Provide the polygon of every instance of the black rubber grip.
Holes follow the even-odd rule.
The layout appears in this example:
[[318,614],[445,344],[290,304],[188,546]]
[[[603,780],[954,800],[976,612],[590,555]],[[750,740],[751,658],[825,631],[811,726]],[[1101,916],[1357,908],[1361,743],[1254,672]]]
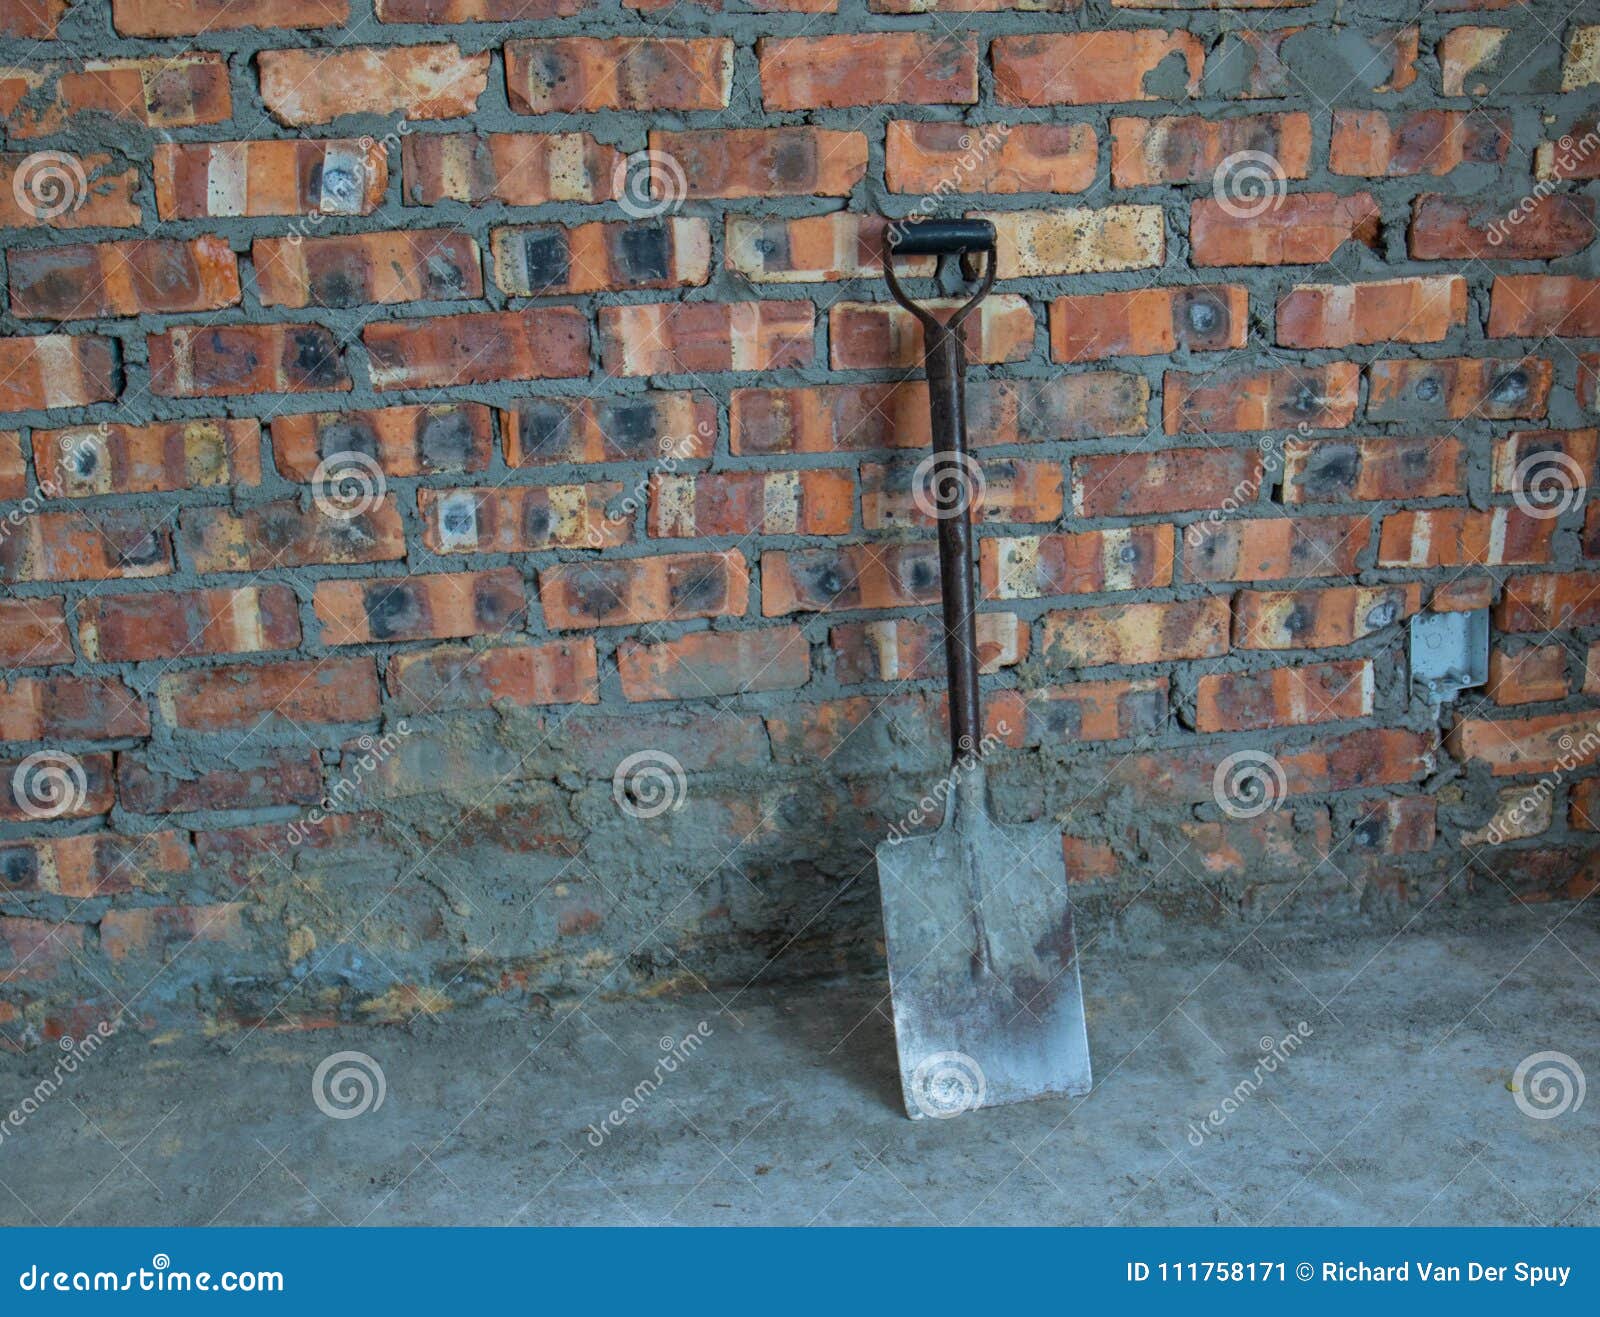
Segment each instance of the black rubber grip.
[[890,253],[898,255],[945,255],[992,250],[997,242],[995,226],[987,220],[924,219],[892,221],[888,227],[888,242]]

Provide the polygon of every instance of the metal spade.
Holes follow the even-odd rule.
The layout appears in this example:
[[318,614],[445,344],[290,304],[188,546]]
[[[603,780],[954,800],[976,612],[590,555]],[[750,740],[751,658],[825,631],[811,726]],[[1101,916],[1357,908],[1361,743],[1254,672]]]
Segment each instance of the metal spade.
[[[973,1108],[1089,1091],[1091,1078],[1077,954],[1059,831],[1053,824],[1001,825],[989,815],[984,772],[970,508],[981,473],[968,453],[964,403],[965,353],[962,324],[988,294],[995,279],[995,229],[988,221],[927,220],[890,225],[886,275],[892,295],[922,324],[934,451],[920,472],[919,488],[930,494],[938,532],[951,739],[951,771],[932,793],[943,805],[943,823],[935,833],[886,840],[875,850],[883,905],[895,1031],[906,1110],[912,1118],[952,1116]],[[977,291],[943,322],[908,296],[893,270],[895,256],[937,255],[936,282],[950,256],[959,256],[966,271],[977,253],[986,259]]]

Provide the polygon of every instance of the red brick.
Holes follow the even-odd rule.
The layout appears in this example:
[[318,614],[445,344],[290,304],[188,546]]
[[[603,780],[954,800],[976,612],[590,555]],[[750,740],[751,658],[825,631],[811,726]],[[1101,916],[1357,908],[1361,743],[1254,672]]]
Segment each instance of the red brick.
[[386,476],[406,477],[445,472],[477,472],[488,468],[493,446],[493,424],[490,408],[478,403],[409,406],[277,416],[270,423],[276,467],[288,480],[311,483],[323,459],[355,451],[373,458]]
[[650,151],[672,158],[679,172],[669,177],[651,176],[652,195],[662,200],[722,197],[847,196],[865,174],[869,153],[864,133],[799,126],[792,127],[649,132]]
[[1262,455],[1256,447],[1168,449],[1157,453],[1112,453],[1075,457],[1071,460],[1073,512],[1082,517],[1118,517],[1224,507],[1240,501],[1253,501],[1263,479]]
[[1345,196],[1325,193],[1292,193],[1279,197],[1263,211],[1211,198],[1196,198],[1191,207],[1190,239],[1193,263],[1198,267],[1297,264],[1320,264],[1329,260],[1346,242],[1356,242],[1377,250],[1381,232],[1381,211],[1371,194],[1362,191]]
[[1577,254],[1592,242],[1595,230],[1596,202],[1592,197],[1559,194],[1493,201],[1425,194],[1415,199],[1409,233],[1409,248],[1412,258],[1425,260],[1550,259]]
[[1431,850],[1435,842],[1437,802],[1430,796],[1407,796],[1360,802],[1352,828],[1352,848],[1384,854],[1424,853]]
[[9,668],[40,667],[75,661],[63,608],[63,600],[58,597],[33,597],[28,598],[0,599],[0,663]]
[[50,39],[55,37],[60,19],[67,11],[72,0],[16,0],[5,10],[0,12],[0,34],[37,39]]
[[1403,278],[1368,283],[1297,285],[1279,300],[1277,308],[1277,343],[1292,348],[1337,348],[1376,343],[1424,343],[1440,341],[1466,322],[1467,286],[1463,278],[1452,275],[1420,278]]
[[1248,591],[1235,595],[1235,648],[1276,650],[1343,646],[1402,622],[1421,608],[1421,586],[1413,584],[1402,586],[1348,586],[1314,590]]
[[1446,358],[1426,360],[1379,360],[1367,367],[1370,381],[1366,415],[1372,421],[1402,420],[1412,422],[1479,417],[1489,419],[1535,418],[1543,415],[1552,379],[1551,361],[1530,357],[1519,359]]
[[158,130],[226,122],[232,115],[226,59],[208,51],[188,54],[91,60],[0,70],[0,118],[11,137],[18,140],[60,133],[81,115],[107,114]]
[[1492,776],[1556,772],[1565,774],[1594,762],[1600,755],[1600,739],[1595,710],[1540,715],[1521,719],[1464,719],[1453,728],[1446,743],[1457,758],[1489,764]]
[[225,240],[210,236],[187,241],[137,240],[99,244],[64,245],[14,252],[8,262],[13,308],[21,318],[61,320],[212,310],[239,303],[240,291],[236,259]]
[[23,741],[69,739],[107,740],[149,736],[149,717],[138,695],[116,678],[61,676],[39,678],[19,677],[0,683],[0,741]]
[[1140,29],[1125,31],[1040,34],[996,37],[991,47],[996,97],[1001,103],[1017,105],[1087,104],[1172,99],[1171,91],[1146,85],[1151,75],[1170,60],[1181,63],[1187,75],[1184,95],[1197,95],[1205,48],[1200,38],[1190,32]]
[[728,104],[732,78],[733,42],[727,38],[664,39],[633,36],[610,38],[569,36],[550,39],[507,42],[504,50],[508,99],[513,110],[521,114],[580,113],[607,110],[648,110],[652,112],[724,109]]
[[404,713],[413,715],[453,709],[488,708],[503,704],[515,707],[598,702],[597,652],[592,639],[584,638],[529,644],[496,645],[481,649],[454,645],[392,657],[388,665],[387,690]]
[[1597,457],[1600,453],[1600,430],[1592,429],[1519,431],[1494,439],[1491,454],[1491,490],[1496,493],[1524,493],[1537,505],[1543,496],[1550,512],[1582,497],[1584,491],[1594,483]]
[[1393,512],[1384,518],[1377,561],[1380,566],[1415,567],[1497,566],[1507,564],[1536,564],[1550,562],[1555,520],[1527,515],[1518,508],[1501,507],[1489,509],[1452,508]]
[[554,224],[494,229],[492,239],[495,281],[502,291],[514,296],[545,296],[639,289],[663,289],[704,284],[709,279],[711,246],[708,221],[695,218],[664,218],[631,222],[597,222],[570,227]]
[[82,406],[92,403],[116,399],[120,376],[118,349],[114,340],[94,335],[48,335],[37,337],[0,338],[0,413]]
[[879,542],[835,547],[764,552],[761,559],[762,611],[768,618],[801,611],[840,611],[863,608],[883,608],[928,604],[939,599],[939,572],[935,546],[929,542]]
[[482,297],[483,283],[478,246],[468,234],[442,229],[322,237],[257,238],[252,245],[252,260],[263,305],[299,308],[310,306],[341,307]]
[[[923,356],[922,326],[909,312],[890,302],[834,302],[828,313],[831,365],[835,370],[921,366]],[[1036,327],[1031,307],[1023,296],[1012,294],[992,295],[962,324],[969,360],[992,364],[1026,359],[1032,353]],[[928,299],[923,305],[941,319],[956,311],[964,299]]]
[[1493,27],[1463,26],[1450,29],[1439,40],[1436,50],[1441,69],[1443,94],[1447,97],[1472,96],[1485,96],[1498,87],[1502,75],[1492,77],[1480,71],[1495,65],[1509,29]]
[[211,904],[192,906],[163,906],[108,910],[100,922],[100,948],[111,959],[116,962],[138,954],[163,955],[169,953],[180,954],[194,943],[242,944],[245,938],[242,904]]
[[314,610],[323,625],[322,642],[331,645],[495,635],[520,629],[526,620],[526,599],[520,573],[512,567],[479,572],[319,581],[314,589]]
[[[15,431],[0,431],[0,501],[24,500],[28,490],[27,469],[23,454],[20,432]],[[41,483],[41,492],[49,480],[48,468],[40,468],[44,473]]]
[[418,490],[418,509],[424,523],[424,544],[435,553],[528,553],[554,548],[603,548],[627,543],[632,537],[632,510],[617,516],[607,516],[606,506],[624,492],[620,483],[480,487]]
[[599,312],[600,353],[603,368],[612,375],[645,375],[731,371],[764,371],[810,364],[813,356],[814,310],[809,301],[768,301],[728,304],[712,302],[680,303],[674,302],[603,306]]
[[1408,438],[1399,436],[1284,441],[1282,501],[1291,504],[1446,497],[1465,493],[1464,449],[1457,437],[1446,436]]
[[[756,282],[812,282],[882,276],[886,222],[882,217],[835,212],[792,219],[729,215],[726,224],[726,266]],[[909,273],[931,274],[935,265],[931,257],[903,261],[899,269]]]
[[0,916],[0,945],[9,951],[9,965],[0,965],[0,985],[56,978],[69,971],[83,952],[85,925],[24,917]]
[[1455,578],[1435,588],[1428,605],[1430,610],[1436,612],[1470,612],[1492,606],[1497,587],[1493,578],[1464,576]]
[[305,508],[296,500],[243,507],[194,507],[182,512],[178,541],[183,558],[199,572],[252,572],[325,563],[360,563],[395,559],[405,557],[404,529],[392,494],[351,507],[349,516],[330,516],[314,503]]
[[[982,480],[970,500],[969,515],[974,522],[1003,523],[1026,522],[1053,522],[1059,519],[1064,507],[1062,474],[1060,462],[1005,458],[985,458],[980,465]],[[919,464],[909,458],[890,464],[867,464],[861,469],[863,528],[875,530],[906,526],[934,527],[937,523],[932,511],[932,497],[925,480],[918,480]]]
[[1211,674],[1200,676],[1196,696],[1196,728],[1202,732],[1247,731],[1273,727],[1307,725],[1368,716],[1373,709],[1374,675],[1371,661],[1363,659],[1276,669],[1264,672]]
[[0,850],[0,879],[9,891],[46,893],[81,900],[152,888],[159,890],[168,879],[182,880],[192,866],[187,834],[173,829],[130,835],[100,832],[30,841]]
[[744,615],[748,601],[749,573],[745,559],[736,551],[672,554],[645,558],[558,564],[539,571],[539,592],[546,625],[555,629],[625,625],[686,618]]
[[114,26],[121,35],[144,37],[189,36],[243,28],[281,29],[338,26],[349,18],[348,0],[112,0]]
[[180,776],[153,763],[149,757],[125,752],[118,756],[117,791],[122,808],[133,814],[162,815],[210,810],[249,809],[288,804],[313,805],[323,797],[321,757],[315,749],[264,750],[260,755],[231,754],[228,766],[199,770],[192,776]]
[[0,542],[0,581],[61,581],[164,576],[172,571],[170,535],[165,525],[153,515],[139,510],[118,508],[86,513],[81,511],[37,513],[25,520],[21,528]]
[[1208,116],[1153,118],[1112,117],[1112,184],[1118,188],[1181,183],[1209,183],[1226,158],[1246,151],[1272,156],[1283,178],[1305,178],[1309,168],[1312,142],[1310,118],[1304,112],[1223,118]]
[[1016,748],[1032,745],[1054,746],[1066,743],[1134,738],[1159,731],[1168,719],[1168,678],[1087,682],[1061,687],[1043,687],[1021,692],[997,692],[987,723],[1004,722],[1007,730],[1000,732],[1006,744]]
[[730,632],[700,631],[654,645],[624,639],[616,654],[624,695],[631,701],[692,699],[798,688],[808,682],[811,650],[798,627],[786,626]]
[[149,493],[233,485],[248,486],[261,483],[259,424],[254,420],[199,419],[135,425],[113,423],[33,432],[34,465],[54,497],[82,497],[105,494]]
[[980,215],[995,225],[997,236],[996,272],[999,279],[1037,276],[1094,273],[1154,267],[1163,264],[1165,249],[1165,219],[1161,207],[1123,204],[1096,209],[1061,207],[1044,210],[985,212]]
[[1358,569],[1357,560],[1369,544],[1372,521],[1366,517],[1295,517],[1274,516],[1240,520],[1195,522],[1184,535],[1184,580],[1189,581],[1249,581],[1353,575]]
[[1498,164],[1504,160],[1511,140],[1511,120],[1506,114],[1436,109],[1392,115],[1376,110],[1335,110],[1328,168],[1335,174],[1363,177],[1396,177],[1423,174],[1443,176],[1462,164]]
[[163,397],[214,397],[244,394],[346,391],[353,385],[334,333],[320,325],[272,324],[268,325],[186,326],[147,335],[152,393]]
[[1588,778],[1573,784],[1570,793],[1569,824],[1572,828],[1593,831],[1600,830],[1600,778]]
[[1600,625],[1600,571],[1550,575],[1521,575],[1506,580],[1504,594],[1493,618],[1496,629],[1507,632],[1552,631],[1564,628]]
[[1337,362],[1322,366],[1295,366],[1256,372],[1192,375],[1169,371],[1163,376],[1163,421],[1168,434],[1295,428],[1299,426],[1341,429],[1352,421],[1358,398],[1360,368],[1352,363]]
[[763,37],[757,44],[763,102],[767,110],[802,110],[888,104],[973,104],[978,99],[978,47],[975,33],[935,35],[912,32],[860,32],[827,36]]
[[246,731],[252,734],[294,729],[300,724],[366,723],[378,717],[380,698],[375,664],[371,658],[328,657],[263,664],[254,664],[167,673],[160,679],[156,701],[165,722],[173,728],[197,732]]
[[464,55],[453,43],[386,47],[341,47],[337,49],[274,49],[261,51],[256,58],[262,104],[277,121],[290,126],[327,123],[349,114],[399,115],[412,120],[455,118],[472,114],[487,84],[490,53]]
[[465,23],[469,22],[508,23],[524,20],[542,20],[569,17],[594,7],[596,0],[376,0],[375,10],[379,21],[389,23]]
[[708,395],[686,391],[634,394],[612,399],[557,397],[520,399],[500,414],[506,465],[513,467],[629,461],[657,461],[667,457],[682,460],[711,457],[717,435],[717,405]]
[[122,169],[109,154],[72,155],[64,152],[0,153],[0,227],[23,229],[49,227],[55,229],[97,227],[120,228],[138,227],[142,222],[142,210],[136,198],[140,172],[132,164]]
[[579,309],[568,305],[499,312],[483,312],[437,318],[371,323],[363,331],[375,389],[442,387],[505,380],[582,376],[588,372],[589,333],[587,316]]
[[1488,331],[1489,337],[1600,337],[1600,279],[1587,279],[1575,276],[1500,275],[1495,278],[1492,292]]
[[652,538],[696,538],[705,536],[778,534],[833,535],[848,533],[854,521],[855,482],[849,473],[829,470],[792,470],[763,472],[722,472],[680,476],[657,474],[650,476],[648,532]]
[[[0,758],[0,821],[18,823],[85,818],[110,813],[117,796],[110,752],[72,755],[45,750],[40,758]],[[0,877],[8,854],[0,849]]]
[[81,601],[78,608],[78,637],[85,658],[92,662],[117,662],[297,648],[301,638],[297,601],[288,586],[274,585],[121,595],[93,595]]
[[1593,149],[1593,135],[1600,126],[1600,119],[1589,115],[1575,120],[1568,132],[1562,134],[1554,141],[1541,142],[1535,150],[1534,174],[1540,181],[1558,181],[1570,179],[1589,179],[1600,177],[1600,152]]
[[980,544],[980,574],[985,597],[997,599],[1018,599],[1151,588],[1171,584],[1174,547],[1172,526],[1146,525],[1109,530],[1013,538],[983,539]]
[[924,194],[940,189],[997,194],[1081,192],[1093,185],[1097,164],[1097,144],[1093,128],[1087,124],[1024,123],[1015,125],[891,120],[887,126],[885,171],[888,188],[894,192]]
[[404,202],[408,205],[431,205],[450,200],[476,205],[498,200],[512,206],[532,206],[561,201],[603,202],[614,198],[624,155],[585,133],[412,133],[403,138],[401,149]]
[[1140,289],[1126,292],[1071,295],[1054,299],[1050,305],[1051,358],[1058,362],[1078,362],[1134,355],[1164,355],[1181,350],[1200,351],[1245,347],[1249,328],[1247,290],[1240,285]]
[[1558,643],[1521,649],[1513,653],[1502,647],[1496,649],[1490,654],[1487,693],[1496,704],[1507,706],[1564,699],[1568,695],[1567,652],[1564,646]]
[[366,215],[382,202],[389,177],[385,145],[370,139],[301,139],[159,144],[154,148],[153,169],[158,214],[162,220],[290,215]]
[[[828,641],[834,654],[834,674],[841,683],[852,684],[868,681],[920,680],[941,677],[945,672],[944,638],[942,624],[928,618],[895,618],[832,626]],[[990,674],[1016,665],[1028,656],[1029,627],[1013,613],[985,612],[977,614],[977,641],[980,672]]]

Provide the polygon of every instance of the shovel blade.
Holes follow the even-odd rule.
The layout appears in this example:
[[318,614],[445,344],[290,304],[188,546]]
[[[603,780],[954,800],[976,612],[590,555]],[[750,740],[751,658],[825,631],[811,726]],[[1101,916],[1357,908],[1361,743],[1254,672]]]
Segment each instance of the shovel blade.
[[981,806],[950,811],[938,832],[882,842],[876,851],[884,914],[894,1023],[906,1112],[913,1118],[952,1116],[973,1108],[1089,1092],[1091,1076],[1077,952],[1059,833],[1051,824],[1000,825]]

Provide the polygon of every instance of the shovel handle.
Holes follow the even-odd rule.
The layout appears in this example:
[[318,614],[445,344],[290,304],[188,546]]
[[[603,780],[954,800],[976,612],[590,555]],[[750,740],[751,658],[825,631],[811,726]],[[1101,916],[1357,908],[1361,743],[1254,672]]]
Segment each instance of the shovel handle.
[[[931,489],[938,533],[944,637],[948,676],[952,763],[958,765],[975,760],[982,729],[976,631],[976,587],[972,556],[971,508],[974,495],[974,461],[969,455],[964,390],[966,363],[963,323],[988,293],[995,279],[994,228],[983,221],[929,221],[890,233],[885,273],[894,300],[916,316],[924,330],[924,353],[934,454],[926,485]],[[986,265],[978,290],[947,320],[940,320],[906,294],[892,267],[895,254],[936,254],[942,257],[984,251]]]

